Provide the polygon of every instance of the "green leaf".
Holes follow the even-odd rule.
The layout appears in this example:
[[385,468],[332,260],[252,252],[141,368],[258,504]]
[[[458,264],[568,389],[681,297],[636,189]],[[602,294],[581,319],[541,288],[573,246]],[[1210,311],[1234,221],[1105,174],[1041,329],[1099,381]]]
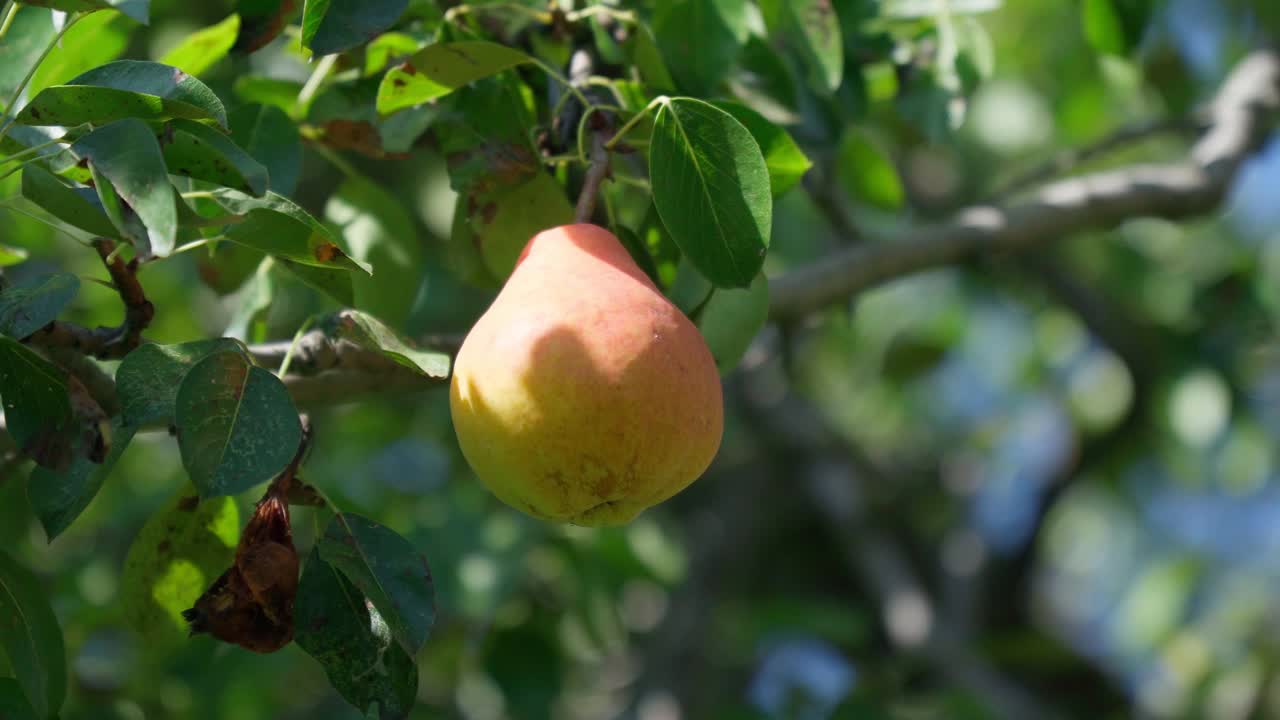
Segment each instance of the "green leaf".
[[378,351],[402,365],[426,377],[441,379],[448,377],[451,363],[449,354],[421,350],[377,319],[364,313],[349,310],[338,314],[332,320],[332,335],[370,350]]
[[47,718],[57,714],[65,698],[67,681],[65,651],[61,629],[50,605],[41,590],[36,577],[0,550],[0,647],[8,657],[10,666],[29,703],[39,718]]
[[41,467],[34,468],[28,479],[28,497],[32,508],[46,532],[50,543],[73,523],[88,506],[99,491],[121,455],[132,439],[137,428],[117,417],[112,420],[110,435],[111,450],[101,464],[95,463],[83,454],[77,456],[67,470],[58,472]]
[[470,83],[532,60],[529,56],[518,50],[494,43],[479,41],[458,42],[434,44],[423,49],[385,75],[379,87],[376,106],[378,112],[384,115],[442,97]]
[[28,7],[24,5],[19,7],[4,41],[0,43],[0,101],[7,102],[32,67],[38,62],[53,36],[54,32],[49,10]]
[[121,14],[107,12],[92,14],[77,21],[65,32],[61,41],[42,62],[28,87],[28,96],[33,97],[49,86],[66,83],[69,79],[114,60],[126,51],[132,31],[138,26],[135,21]]
[[697,326],[702,333],[721,373],[726,374],[736,367],[748,349],[752,341],[767,321],[769,297],[767,278],[761,272],[747,289],[716,289],[698,313]]
[[22,192],[23,196],[62,221],[97,236],[119,237],[119,233],[103,209],[94,191],[69,187],[56,176],[36,165],[28,165],[22,171]]
[[659,0],[655,9],[653,29],[659,47],[680,88],[690,93],[709,94],[716,89],[732,68],[739,52],[748,37],[745,0]]
[[363,74],[367,76],[372,76],[386,69],[387,65],[400,58],[410,55],[419,49],[419,40],[411,35],[399,32],[389,32],[381,35],[368,44],[365,50],[365,59]]
[[1128,55],[1140,42],[1151,12],[1151,0],[1085,0],[1081,5],[1081,17],[1085,35],[1091,45],[1100,52],[1120,56]]
[[164,55],[160,62],[175,67],[192,76],[201,75],[225,56],[234,45],[239,34],[240,26],[240,16],[233,13],[221,22],[188,35],[184,40]]
[[[139,217],[146,228],[151,253],[162,258],[173,250],[176,240],[178,219],[175,198],[159,143],[146,124],[138,119],[125,119],[100,127],[76,141],[71,149],[74,154],[86,160],[95,174],[106,178],[114,189]],[[110,209],[108,198],[103,197],[104,204]]]
[[70,457],[70,441],[67,437],[73,418],[65,378],[61,370],[12,338],[0,336],[0,396],[3,400],[7,430],[19,447],[29,454],[37,454],[42,465],[57,466]]
[[871,206],[891,211],[900,209],[905,201],[905,191],[896,168],[890,159],[864,131],[852,128],[846,132],[838,150],[836,166],[837,178],[846,191]]
[[763,155],[768,169],[772,194],[775,198],[793,187],[813,165],[786,130],[770,121],[754,110],[739,103],[727,101],[716,101],[712,104],[730,114],[748,130],[756,141]]
[[225,127],[226,123],[225,110],[221,102],[211,90],[196,78],[176,68],[158,63],[129,60],[122,60],[89,70],[64,84],[45,88],[17,115],[16,122],[29,125],[76,125],[87,122],[100,125],[124,118],[155,120],[178,118],[197,120],[210,119]]
[[248,342],[259,342],[265,340],[266,332],[266,317],[274,301],[276,286],[273,272],[276,260],[268,257],[261,262],[256,271],[246,284],[239,297],[239,303],[223,334],[226,336]]
[[380,186],[364,178],[352,177],[344,182],[326,205],[325,216],[341,233],[353,256],[372,269],[372,276],[358,276],[353,279],[356,307],[374,314],[394,326],[401,327],[407,319],[422,281],[423,245],[404,206]]
[[176,395],[175,416],[179,445],[184,464],[201,497],[236,494],[268,480],[285,468],[293,457],[301,440],[301,427],[296,409],[283,383],[269,371],[253,366],[242,352],[224,351],[207,356],[188,371]]
[[240,514],[234,499],[229,497],[200,500],[188,488],[147,520],[130,545],[120,578],[120,603],[125,620],[148,643],[187,643],[188,626],[182,615],[233,561],[240,533]]
[[652,31],[647,24],[638,24],[631,39],[631,53],[632,61],[646,85],[659,92],[675,92],[675,82],[658,47]]
[[714,285],[701,273],[693,265],[687,257],[681,257],[677,265],[676,273],[668,293],[669,298],[684,314],[692,318],[696,318],[699,311],[715,291]]
[[197,271],[202,281],[217,294],[224,296],[234,293],[252,276],[266,257],[265,253],[231,242],[219,241],[212,244],[207,253],[200,253],[197,262]]
[[372,157],[384,157],[388,153],[406,153],[442,111],[437,104],[427,103],[384,117],[379,116],[374,107],[380,83],[380,78],[367,77],[348,82],[333,83],[309,105],[307,120],[320,129],[320,141],[337,149],[352,149]]
[[566,197],[564,189],[547,173],[540,172],[515,185],[500,185],[491,189],[473,191],[467,194],[465,203],[458,206],[462,214],[454,218],[453,243],[467,243],[479,249],[487,272],[501,282],[510,275],[521,252],[532,236],[545,229],[572,223],[574,219],[574,209]]
[[418,673],[413,657],[393,641],[386,620],[366,599],[357,587],[333,566],[323,560],[317,547],[311,553],[302,572],[295,609],[295,642],[321,665],[334,689],[346,700],[367,717],[394,720],[407,717],[415,702],[418,682]]
[[820,92],[830,94],[840,87],[844,67],[843,44],[840,21],[830,0],[760,0],[761,9],[772,36],[781,36],[791,46],[797,49],[807,66],[810,85]]
[[166,124],[159,138],[165,161],[171,173],[205,181],[261,197],[268,189],[268,170],[225,134],[204,124],[184,119],[175,119]]
[[26,697],[20,684],[15,678],[7,677],[0,677],[0,718],[7,720],[40,720]]
[[357,304],[352,273],[346,270],[317,267],[294,262],[283,258],[275,258],[277,265],[288,272],[305,285],[322,293],[336,301],[340,306],[349,307]]
[[659,110],[650,147],[650,170],[654,200],[660,215],[675,242],[703,274],[719,287],[746,287],[761,269],[769,245],[772,217],[772,204],[768,170],[758,145],[748,130],[731,115],[707,103],[689,98],[676,98]]
[[687,261],[663,224],[655,206],[651,202],[637,231],[638,238],[652,258],[660,280],[659,287],[670,288],[678,273],[678,267],[682,260]]
[[45,7],[70,13],[90,12],[113,9],[117,10],[136,21],[146,25],[149,21],[149,10],[150,0],[23,0],[23,4]]
[[658,288],[662,286],[662,279],[654,259],[646,245],[635,232],[625,227],[615,227],[617,237],[638,265]]
[[443,118],[433,133],[446,160],[451,187],[460,194],[486,190],[502,185],[513,186],[543,171],[544,166],[530,140],[535,121],[527,86],[517,80],[511,72],[479,81],[471,89],[450,99],[451,112]]
[[291,196],[296,188],[301,166],[302,149],[300,136],[296,126],[285,113],[277,107],[266,105],[245,105],[232,112],[229,119],[233,141],[267,169],[270,189],[283,196]]
[[6,267],[18,264],[24,261],[28,258],[29,254],[26,250],[21,248],[0,244],[0,267]]
[[56,319],[78,292],[80,282],[77,276],[67,273],[58,273],[49,275],[28,277],[0,293],[0,334],[19,340],[26,338]]
[[302,27],[302,43],[318,55],[338,53],[366,43],[396,23],[404,12],[409,0],[307,0],[304,9]]
[[121,401],[123,419],[128,424],[136,427],[159,422],[168,424],[174,421],[178,389],[189,370],[201,360],[215,353],[226,352],[248,353],[243,344],[233,339],[219,338],[173,345],[145,344],[130,352],[122,361],[116,372],[117,391]]
[[426,640],[434,620],[435,612],[433,581],[426,561],[407,540],[389,529],[358,515],[343,513],[330,523],[324,535],[316,545],[320,558],[338,569],[367,597],[382,616],[399,646],[411,657],[415,656]]
[[96,168],[90,166],[90,180],[94,187],[96,198],[104,213],[110,220],[115,229],[112,237],[125,239],[136,247],[139,253],[145,255],[151,254],[150,244],[147,230],[138,217],[122,200],[109,179]]
[[295,203],[273,191],[258,199],[231,189],[220,189],[211,192],[212,199],[230,213],[246,216],[242,221],[228,227],[225,234],[227,239],[267,253],[317,267],[340,268],[370,273],[368,266],[352,258],[327,228]]
[[256,103],[275,107],[290,115],[303,110],[298,107],[297,98],[303,86],[301,82],[254,76],[240,76],[235,82],[233,90],[237,97],[247,103]]
[[267,45],[286,28],[298,5],[297,0],[237,0],[237,10],[241,20],[241,27],[234,49],[242,53],[251,53]]

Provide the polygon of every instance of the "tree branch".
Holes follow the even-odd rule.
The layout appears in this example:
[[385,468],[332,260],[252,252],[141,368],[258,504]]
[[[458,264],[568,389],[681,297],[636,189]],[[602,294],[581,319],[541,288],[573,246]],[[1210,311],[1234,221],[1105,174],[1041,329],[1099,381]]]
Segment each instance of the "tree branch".
[[127,263],[112,255],[117,247],[112,239],[96,238],[92,243],[100,256],[125,307],[125,316],[120,326],[91,329],[63,321],[55,321],[28,337],[25,341],[43,348],[66,348],[100,359],[120,359],[142,343],[142,334],[152,321],[155,311],[154,307],[147,299],[137,276],[138,260],[134,259]]
[[1179,118],[1150,120],[1121,127],[1092,144],[1082,148],[1063,150],[1041,164],[1018,174],[1005,183],[997,195],[1006,197],[1034,187],[1066,173],[1079,165],[1123,147],[1161,135],[1187,132],[1202,128],[1191,120]]
[[780,400],[764,402],[750,391],[752,387],[772,384],[748,382],[742,396],[746,419],[760,430],[760,444],[777,446],[774,452],[790,452],[799,458],[803,467],[790,469],[804,479],[800,489],[808,495],[813,511],[823,520],[854,576],[867,588],[878,605],[885,634],[896,651],[918,658],[939,676],[979,697],[997,717],[1055,718],[1060,716],[1011,678],[1007,677],[970,646],[973,617],[937,617],[936,605],[902,543],[882,525],[870,499],[874,490],[894,486],[896,481],[880,469],[864,451],[836,432],[813,406],[790,392]]
[[908,274],[952,264],[982,253],[1021,251],[1084,231],[1111,228],[1129,219],[1154,216],[1169,219],[1183,219],[1202,215],[1218,208],[1242,162],[1264,144],[1280,111],[1280,57],[1271,51],[1258,51],[1245,58],[1231,73],[1208,108],[1206,132],[1192,148],[1187,160],[1177,163],[1143,165],[1081,176],[1052,183],[1019,204],[976,206],[962,211],[950,222],[922,227],[900,237],[886,237],[838,252],[771,280],[771,319],[780,320],[809,314],[868,288]]

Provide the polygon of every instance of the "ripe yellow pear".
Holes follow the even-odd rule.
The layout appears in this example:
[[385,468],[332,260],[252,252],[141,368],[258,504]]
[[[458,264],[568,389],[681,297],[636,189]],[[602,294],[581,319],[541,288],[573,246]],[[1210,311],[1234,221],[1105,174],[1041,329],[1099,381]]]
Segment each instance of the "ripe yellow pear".
[[451,414],[462,451],[479,478],[499,499],[536,517],[591,526],[619,525],[682,490],[705,471],[720,446],[723,429],[723,398],[717,367],[699,331],[655,286],[614,235],[599,226],[580,224],[552,228],[533,237],[497,298],[468,334],[457,356],[451,386]]

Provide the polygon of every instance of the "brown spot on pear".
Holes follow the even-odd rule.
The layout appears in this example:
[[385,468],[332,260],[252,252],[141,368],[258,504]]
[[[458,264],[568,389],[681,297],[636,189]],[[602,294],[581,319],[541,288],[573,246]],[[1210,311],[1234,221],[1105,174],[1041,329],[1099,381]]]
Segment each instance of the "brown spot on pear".
[[501,501],[541,518],[593,526],[621,525],[685,488],[706,470],[719,448],[723,430],[723,396],[716,365],[699,331],[654,285],[613,234],[592,224],[559,226],[536,235],[527,244],[504,288],[467,336],[457,356],[451,388],[451,412],[461,449],[479,478]]

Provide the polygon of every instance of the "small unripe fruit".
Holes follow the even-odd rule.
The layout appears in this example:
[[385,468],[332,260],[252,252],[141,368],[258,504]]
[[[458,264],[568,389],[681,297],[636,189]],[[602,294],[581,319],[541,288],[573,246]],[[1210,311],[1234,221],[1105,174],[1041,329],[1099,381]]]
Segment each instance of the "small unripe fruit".
[[622,524],[686,487],[704,472],[718,450],[723,430],[723,398],[717,367],[699,331],[653,284],[614,235],[595,225],[580,224],[549,229],[531,239],[501,292],[470,332],[456,358],[451,388],[451,414],[463,453],[483,483],[502,501],[539,518],[595,526]]

